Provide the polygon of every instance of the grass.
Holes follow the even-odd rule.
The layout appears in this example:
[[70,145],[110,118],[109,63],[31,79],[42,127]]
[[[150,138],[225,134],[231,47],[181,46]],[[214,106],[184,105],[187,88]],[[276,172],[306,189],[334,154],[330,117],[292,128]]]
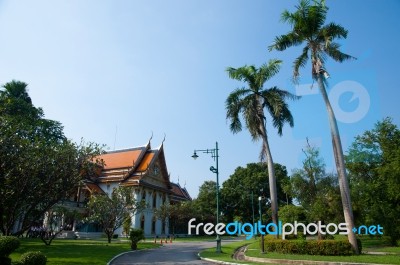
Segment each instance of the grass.
[[[229,262],[233,262],[232,256],[237,249],[244,245],[251,243],[258,242],[253,239],[249,240],[243,241],[240,241],[228,244],[222,244],[222,253],[216,253],[215,248],[215,247],[200,252],[200,256],[204,258],[208,258],[221,261]],[[239,261],[235,260],[234,262],[236,263],[255,264],[259,264],[246,261]]]
[[[10,255],[13,261],[19,260],[21,255],[22,254],[28,251],[40,251],[46,255],[48,259],[47,265],[103,265],[110,261],[115,256],[123,252],[130,251],[130,243],[127,241],[113,240],[111,244],[108,244],[106,239],[92,240],[72,240],[58,239],[54,240],[50,246],[46,246],[40,239],[20,239],[21,245],[14,253]],[[140,242],[138,245],[138,249],[154,248],[160,246],[155,244],[150,241],[145,242]]]
[[260,253],[259,244],[258,240],[247,240],[233,243],[227,245],[223,245],[222,250],[224,252],[219,254],[215,252],[215,248],[207,249],[200,253],[201,257],[213,259],[221,261],[230,262],[252,264],[261,264],[259,263],[244,261],[239,261],[233,260],[232,256],[236,250],[240,247],[248,244],[248,249],[246,253],[247,256],[263,258],[278,259],[303,260],[324,261],[343,262],[366,263],[389,264],[400,264],[400,247],[395,247],[389,246],[389,242],[387,238],[375,238],[365,237],[361,238],[363,246],[363,251],[370,251],[389,252],[393,255],[380,255],[364,254],[356,256],[324,256],[302,255],[271,253],[266,253],[264,254]]
[[386,238],[370,238],[365,237],[360,240],[362,240],[363,248],[363,252],[368,251],[381,251],[393,253],[393,255],[380,255],[364,254],[356,256],[329,256],[307,255],[284,254],[276,253],[266,253],[264,254],[260,253],[259,244],[258,242],[253,242],[249,245],[248,250],[246,253],[247,256],[263,258],[280,259],[303,260],[325,261],[344,262],[367,263],[390,264],[400,264],[400,247],[392,247],[388,246],[388,242]]

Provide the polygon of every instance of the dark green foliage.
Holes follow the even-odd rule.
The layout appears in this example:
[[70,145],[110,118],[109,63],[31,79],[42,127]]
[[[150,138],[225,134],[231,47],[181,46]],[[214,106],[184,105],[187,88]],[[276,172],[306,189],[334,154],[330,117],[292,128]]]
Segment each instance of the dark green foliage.
[[0,257],[7,257],[12,253],[20,246],[20,242],[18,238],[11,236],[1,236],[0,239]]
[[129,237],[131,241],[131,248],[132,250],[136,250],[137,248],[137,243],[142,240],[145,239],[144,235],[144,231],[141,229],[131,229],[129,235]]
[[24,265],[46,265],[47,261],[47,257],[41,252],[39,251],[35,251],[37,252],[28,252],[21,255],[21,263]]
[[98,194],[92,195],[88,204],[89,216],[87,219],[88,222],[97,222],[102,228],[105,234],[107,235],[108,241],[110,244],[115,231],[120,227],[121,227],[129,214],[134,214],[138,211],[141,211],[145,206],[144,202],[136,202],[135,198],[132,196],[133,190],[131,187],[123,187],[121,186],[113,190],[111,198],[104,194]]
[[[223,184],[221,190],[221,201],[220,206],[224,214],[225,222],[237,221],[248,222],[252,222],[253,207],[255,214],[255,221],[257,221],[259,217],[258,209],[258,197],[261,195],[270,198],[270,195],[268,181],[268,172],[266,163],[250,163],[243,167],[236,168],[234,173]],[[275,163],[274,164],[275,174],[277,182],[278,200],[280,205],[284,204],[291,203],[291,197],[285,192],[283,188],[289,180],[288,174],[285,166]],[[263,200],[262,207],[263,213],[266,213],[268,209]],[[213,200],[210,195],[206,201]]]
[[[98,145],[91,144],[87,146],[74,144],[64,135],[62,125],[56,121],[45,119],[43,111],[33,105],[26,89],[27,84],[17,81],[13,81],[3,86],[4,90],[0,90],[0,199],[0,230],[3,235],[21,234],[25,231],[36,221],[43,217],[44,213],[61,200],[69,197],[83,178],[93,174],[96,166],[94,159],[101,151]],[[12,231],[18,219],[22,223],[20,231]]]
[[[288,240],[272,239],[270,240],[265,240],[264,242],[265,250],[268,252],[276,252],[286,254],[296,254],[319,255],[328,255],[332,256],[349,255],[353,254],[352,247],[350,243],[346,240]],[[361,252],[361,243],[359,243],[359,249]]]
[[383,228],[384,234],[390,236],[392,245],[396,245],[398,239],[400,239],[400,166],[400,131],[398,127],[392,123],[391,118],[386,118],[376,124],[374,129],[365,132],[356,138],[349,150],[346,160],[349,171],[351,190],[354,203],[355,215],[357,218],[357,224],[373,225],[380,224]]
[[[298,202],[301,206],[301,209],[295,207],[281,208],[280,211],[286,211],[286,215],[296,215],[296,211],[300,214],[302,209],[306,216],[306,221],[311,222],[318,220],[328,222],[342,222],[343,220],[342,207],[340,199],[340,193],[336,177],[326,173],[325,168],[325,164],[319,153],[319,149],[308,144],[307,146],[303,151],[305,155],[305,159],[303,161],[303,168],[294,170],[289,182],[285,188]],[[286,220],[288,222],[294,222],[296,219]]]

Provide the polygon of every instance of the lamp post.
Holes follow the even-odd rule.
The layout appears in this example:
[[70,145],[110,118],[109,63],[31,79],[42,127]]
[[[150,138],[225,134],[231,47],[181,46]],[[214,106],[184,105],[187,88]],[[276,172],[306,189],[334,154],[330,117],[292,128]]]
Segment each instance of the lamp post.
[[[262,214],[261,201],[263,198],[263,196],[259,196],[258,198],[259,204],[259,214],[260,222],[262,225],[263,220],[262,222]],[[261,252],[263,253],[265,252],[264,247],[264,236],[265,235],[261,234]]]
[[[201,153],[211,154],[211,156],[216,162],[216,167],[212,166],[210,167],[210,171],[216,174],[216,212],[217,210],[216,217],[216,224],[220,223],[219,222],[219,179],[218,160],[218,156],[219,158],[218,151],[218,142],[216,142],[216,144],[215,148],[202,150],[194,150],[194,154],[192,156],[193,160],[198,158],[197,152],[203,152]],[[217,244],[216,251],[217,253],[221,253],[221,239],[218,233],[216,239]]]

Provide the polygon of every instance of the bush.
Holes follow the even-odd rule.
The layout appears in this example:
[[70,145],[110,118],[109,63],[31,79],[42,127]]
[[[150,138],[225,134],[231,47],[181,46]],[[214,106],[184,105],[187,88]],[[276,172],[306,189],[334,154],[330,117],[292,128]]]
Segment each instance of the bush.
[[47,257],[42,253],[39,251],[35,252],[27,252],[21,255],[21,263],[24,265],[46,265],[47,261]]
[[[268,252],[276,252],[286,254],[297,254],[320,255],[330,255],[334,256],[345,255],[349,255],[353,254],[352,248],[350,243],[346,240],[287,240],[274,239],[270,240],[265,240],[264,242],[265,250]],[[359,248],[361,248],[361,242],[359,242]]]
[[19,247],[20,245],[19,239],[15,237],[11,236],[1,236],[0,239],[0,257],[7,257]]
[[129,235],[129,237],[131,241],[131,248],[132,250],[136,250],[137,248],[137,243],[142,240],[144,239],[144,233],[142,229],[131,229]]

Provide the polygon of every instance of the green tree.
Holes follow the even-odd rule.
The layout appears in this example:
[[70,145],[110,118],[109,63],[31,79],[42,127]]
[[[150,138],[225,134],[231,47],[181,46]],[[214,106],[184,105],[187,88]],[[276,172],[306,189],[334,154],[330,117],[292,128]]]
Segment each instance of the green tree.
[[[221,204],[224,214],[225,221],[228,222],[234,221],[234,219],[239,219],[243,222],[253,222],[253,212],[254,210],[255,219],[258,220],[258,197],[262,195],[269,198],[267,166],[265,162],[247,164],[246,167],[240,167],[236,168],[233,174],[223,183],[221,191]],[[278,199],[280,204],[284,204],[291,201],[291,197],[286,194],[283,190],[283,184],[290,180],[287,174],[286,167],[275,162],[274,167],[277,181]]]
[[278,129],[278,134],[282,136],[282,130],[285,123],[289,123],[290,127],[294,124],[292,115],[285,100],[298,98],[285,90],[274,87],[268,89],[264,88],[265,82],[279,72],[281,61],[277,60],[270,60],[268,64],[264,64],[258,69],[254,66],[245,66],[238,68],[229,67],[227,70],[230,78],[247,83],[248,87],[237,89],[229,95],[226,101],[227,119],[230,120],[230,129],[234,134],[242,130],[242,123],[240,119],[240,114],[242,114],[245,124],[251,135],[253,140],[262,140],[261,161],[265,158],[268,166],[269,187],[271,199],[272,219],[275,224],[278,224],[278,202],[275,170],[267,135],[265,109],[271,116],[273,126]]
[[89,213],[88,221],[93,222],[97,222],[102,228],[108,239],[108,242],[111,243],[112,236],[117,229],[121,227],[126,219],[127,215],[133,215],[137,212],[142,210],[145,205],[141,202],[136,202],[133,196],[133,189],[130,187],[125,187],[121,186],[114,189],[110,197],[105,194],[96,194],[92,195],[87,205]]
[[199,192],[197,198],[193,201],[193,205],[195,212],[193,217],[197,217],[203,222],[216,222],[216,181],[205,181],[199,188]]
[[290,180],[290,191],[305,211],[308,222],[320,221],[324,222],[328,221],[333,222],[342,220],[339,210],[341,209],[339,193],[337,182],[337,178],[326,173],[325,168],[325,164],[323,160],[320,156],[319,149],[308,144],[304,151],[305,157],[303,161],[303,169],[295,169]]
[[63,133],[63,127],[59,122],[43,118],[43,111],[39,108],[34,107],[26,90],[27,84],[17,81],[13,81],[3,86],[4,90],[0,90],[0,215],[0,230],[5,235],[15,234],[19,235],[28,229],[32,223],[41,219],[48,210],[52,208],[55,204],[63,199],[68,198],[77,187],[83,178],[82,172],[92,173],[95,167],[94,158],[101,153],[101,149],[98,145],[90,143],[77,145],[66,138]]
[[[340,45],[335,40],[347,37],[348,30],[337,24],[331,23],[324,25],[326,18],[328,9],[325,4],[325,0],[315,0],[312,5],[309,0],[301,0],[296,11],[292,13],[286,10],[282,13],[281,19],[293,28],[289,33],[276,37],[273,44],[269,47],[269,51],[274,49],[281,51],[293,46],[305,45],[300,56],[295,59],[293,67],[294,69],[293,76],[296,81],[299,77],[299,68],[305,66],[311,56],[312,78],[317,81],[321,94],[325,103],[328,115],[333,146],[333,151],[339,180],[339,184],[345,221],[350,229],[354,226],[354,220],[350,196],[349,184],[347,179],[342,145],[335,115],[330,103],[325,87],[328,74],[325,68],[325,61],[329,57],[338,62],[355,58],[340,51]],[[350,231],[348,238],[355,253],[358,253],[357,241],[354,233]]]
[[384,227],[384,233],[390,236],[392,245],[397,245],[400,238],[400,196],[399,192],[400,188],[400,131],[398,127],[392,123],[391,118],[387,118],[377,123],[373,129],[365,132],[356,138],[352,144],[346,157],[347,166],[350,173],[350,182],[355,204],[355,212],[359,217],[358,225],[364,224],[369,225],[375,225],[378,223]]

